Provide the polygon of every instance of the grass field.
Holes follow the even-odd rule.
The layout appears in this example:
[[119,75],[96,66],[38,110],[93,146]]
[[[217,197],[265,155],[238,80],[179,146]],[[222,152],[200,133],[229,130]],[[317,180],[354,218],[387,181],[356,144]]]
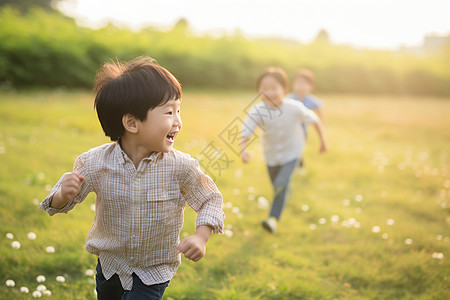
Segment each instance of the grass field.
[[[329,154],[318,155],[318,141],[311,131],[306,152],[306,175],[297,170],[293,180],[292,193],[276,235],[269,235],[261,229],[260,223],[268,213],[267,200],[272,194],[259,143],[252,144],[253,160],[245,166],[224,141],[224,133],[235,125],[255,96],[252,92],[185,91],[182,108],[183,128],[174,147],[197,157],[208,145],[214,145],[232,161],[221,173],[211,173],[223,194],[226,217],[226,235],[212,237],[207,246],[207,255],[197,264],[185,259],[166,292],[165,299],[450,299],[450,99],[365,96],[321,95],[325,102],[325,121],[330,145]],[[91,207],[95,200],[93,193],[70,214],[50,217],[36,207],[63,172],[70,171],[75,157],[90,148],[107,142],[97,121],[90,94],[86,92],[43,92],[0,93],[0,299],[30,299],[39,284],[44,284],[55,299],[94,299],[95,281],[88,269],[95,269],[96,258],[84,250],[84,241],[94,217]],[[186,209],[186,219],[182,236],[194,233],[195,215],[191,209]],[[37,275],[46,276],[46,282],[37,283]],[[15,281],[15,287],[8,287],[5,282],[10,279]],[[13,241],[20,242],[20,250],[12,247]],[[29,294],[21,293],[20,287],[28,287]],[[28,239],[29,231],[37,234],[35,239]],[[64,276],[65,282],[56,281],[56,276]],[[12,240],[6,237],[7,232],[13,234]]]

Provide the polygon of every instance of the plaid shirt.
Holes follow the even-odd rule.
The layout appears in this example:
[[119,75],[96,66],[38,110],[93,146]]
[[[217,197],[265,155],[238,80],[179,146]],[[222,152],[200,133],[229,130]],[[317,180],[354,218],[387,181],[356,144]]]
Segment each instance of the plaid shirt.
[[75,168],[87,179],[81,184],[78,195],[61,209],[49,207],[54,193],[60,189],[64,174],[49,194],[38,207],[52,215],[59,213],[67,213],[84,200],[91,191],[97,194],[95,219],[87,237],[85,247],[88,252],[99,256],[104,275],[108,279],[117,272],[125,290],[131,290],[133,272],[147,285],[162,283],[172,278],[181,262],[181,256],[177,254],[176,248],[179,243],[179,234],[182,228],[184,217],[184,210],[186,202],[197,212],[196,226],[205,225],[212,227],[215,233],[223,233],[224,213],[222,209],[222,196],[213,181],[200,170],[198,162],[187,154],[174,150],[168,153],[155,153],[142,160],[137,170],[133,163],[123,151],[118,143],[111,143],[100,146],[80,155],[75,162]]

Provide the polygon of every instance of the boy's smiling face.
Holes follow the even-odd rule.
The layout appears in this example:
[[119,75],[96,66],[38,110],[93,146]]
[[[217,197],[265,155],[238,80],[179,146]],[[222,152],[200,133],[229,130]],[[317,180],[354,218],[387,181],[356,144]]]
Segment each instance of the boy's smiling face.
[[285,94],[284,87],[272,76],[265,76],[261,81],[259,87],[259,91],[261,94],[263,100],[268,106],[273,107],[277,107],[281,105],[283,101],[283,98]]
[[181,99],[173,99],[160,106],[154,108],[147,112],[147,117],[145,121],[138,121],[139,130],[137,136],[141,145],[145,147],[148,151],[155,152],[167,152],[171,151],[175,139],[182,126],[182,123],[180,115],[180,111]]

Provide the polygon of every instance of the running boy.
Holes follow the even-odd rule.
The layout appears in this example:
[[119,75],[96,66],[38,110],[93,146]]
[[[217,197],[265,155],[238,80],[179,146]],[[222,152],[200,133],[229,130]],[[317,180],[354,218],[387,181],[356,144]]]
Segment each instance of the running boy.
[[[67,213],[84,200],[91,191],[97,194],[94,222],[87,236],[85,247],[87,251],[99,257],[97,266],[96,283],[98,299],[161,299],[170,280],[174,276],[181,261],[180,253],[190,260],[197,261],[205,255],[205,245],[213,229],[215,233],[222,233],[224,216],[221,206],[222,196],[213,181],[200,170],[198,162],[187,154],[173,149],[175,139],[181,128],[180,108],[182,95],[181,86],[175,77],[149,57],[141,57],[126,63],[107,63],[97,72],[94,88],[96,94],[95,106],[103,131],[113,142],[92,149],[82,154],[76,159],[73,171],[63,175],[39,207],[50,214]],[[184,209],[186,202],[197,212],[196,233],[180,242],[179,234],[183,224]]]
[[257,82],[257,86],[263,101],[251,108],[244,122],[242,134],[243,138],[241,145],[241,159],[246,164],[250,159],[249,153],[246,149],[249,139],[257,127],[262,128],[262,141],[265,160],[274,190],[274,197],[268,220],[262,221],[262,226],[271,233],[275,232],[286,203],[288,190],[292,175],[305,146],[305,136],[302,127],[302,123],[312,123],[320,138],[320,153],[325,152],[328,148],[320,120],[313,112],[305,107],[301,102],[285,97],[288,87],[288,79],[286,74],[281,68],[267,68],[260,76]]
[[[323,114],[322,110],[323,102],[315,96],[311,94],[314,89],[315,79],[314,73],[307,69],[300,69],[294,76],[292,83],[292,89],[293,93],[287,95],[287,97],[300,101],[305,107],[312,110],[320,119],[323,123]],[[305,134],[305,140],[307,136],[307,124],[302,123],[302,127]],[[304,167],[304,158],[300,157],[299,167]]]

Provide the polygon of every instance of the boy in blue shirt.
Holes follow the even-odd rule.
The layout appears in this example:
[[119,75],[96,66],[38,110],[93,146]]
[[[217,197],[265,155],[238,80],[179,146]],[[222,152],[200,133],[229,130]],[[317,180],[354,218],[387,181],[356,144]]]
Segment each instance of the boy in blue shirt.
[[[307,69],[300,69],[294,76],[292,83],[292,88],[293,92],[287,95],[288,98],[294,99],[299,101],[307,108],[315,112],[315,113],[323,123],[323,117],[322,110],[323,102],[315,96],[311,94],[314,89],[315,77],[313,72]],[[304,123],[302,123],[303,131],[304,129],[305,139],[307,136],[307,125]],[[300,158],[299,166],[302,167],[304,166],[304,159]]]

